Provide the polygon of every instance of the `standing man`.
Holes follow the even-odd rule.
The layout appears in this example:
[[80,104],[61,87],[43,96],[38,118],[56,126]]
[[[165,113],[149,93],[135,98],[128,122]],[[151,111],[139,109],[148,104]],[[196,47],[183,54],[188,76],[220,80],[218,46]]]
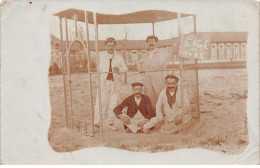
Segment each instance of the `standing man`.
[[[165,51],[166,50],[159,50],[157,47],[158,37],[154,36],[148,36],[146,40],[146,42],[148,46],[148,53],[144,55],[143,56],[137,66],[137,68],[140,73],[144,73],[143,81],[144,87],[144,94],[148,96],[150,98],[153,108],[155,108],[156,102],[160,92],[165,86],[164,77],[164,73],[165,72],[161,71],[166,69],[168,65],[168,61],[170,60],[170,53]],[[148,72],[151,71],[153,72]]]
[[[123,58],[123,57],[115,52],[114,49],[116,45],[116,40],[112,37],[110,37],[105,40],[106,50],[105,52],[100,52],[99,55],[99,70],[96,71],[100,72],[100,75],[101,98],[102,108],[102,115],[104,116],[104,120],[107,119],[108,121],[108,127],[114,130],[115,129],[114,124],[114,119],[116,118],[114,114],[113,109],[116,107],[118,99],[121,80],[119,72],[125,72],[127,71],[127,67]],[[99,106],[98,96],[96,97],[95,112],[95,120],[94,122],[96,127],[100,127],[100,123]],[[97,90],[97,96],[98,94],[99,96],[98,92]]]

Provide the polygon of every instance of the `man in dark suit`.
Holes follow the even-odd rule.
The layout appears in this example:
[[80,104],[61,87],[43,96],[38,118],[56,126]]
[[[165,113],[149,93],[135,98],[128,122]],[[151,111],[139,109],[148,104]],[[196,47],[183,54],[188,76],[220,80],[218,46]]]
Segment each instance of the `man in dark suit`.
[[[130,129],[132,132],[136,133],[137,131],[140,132],[148,133],[151,128],[153,128],[148,125],[155,125],[153,124],[148,124],[151,122],[155,122],[150,120],[156,116],[156,114],[152,107],[151,102],[148,96],[142,94],[142,90],[143,84],[138,82],[136,82],[132,84],[132,89],[134,93],[134,94],[130,96],[123,100],[123,102],[116,107],[114,108],[114,112],[117,118],[118,118],[122,121],[125,126],[126,129]],[[124,109],[127,109],[126,113],[123,113]]]

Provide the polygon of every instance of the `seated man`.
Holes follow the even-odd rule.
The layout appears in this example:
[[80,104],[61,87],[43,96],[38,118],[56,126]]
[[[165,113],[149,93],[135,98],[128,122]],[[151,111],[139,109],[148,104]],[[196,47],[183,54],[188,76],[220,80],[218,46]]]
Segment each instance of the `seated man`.
[[[155,112],[152,107],[150,99],[145,95],[142,94],[142,90],[143,84],[138,82],[132,84],[132,89],[134,93],[134,94],[128,97],[120,104],[116,107],[114,108],[114,112],[117,118],[118,118],[122,121],[125,126],[125,129],[127,127],[134,133],[138,132],[136,131],[147,133],[148,130],[152,128],[148,126],[154,124],[148,124],[151,122],[150,119],[156,116]],[[127,108],[127,110],[126,114],[121,112],[125,109]]]
[[[170,134],[175,133],[181,130],[183,128],[179,125],[182,121],[182,114],[181,95],[181,91],[178,85],[179,78],[174,75],[167,75],[165,78],[167,84],[166,88],[165,88],[161,91],[156,104],[156,114],[157,122],[162,124],[161,129],[158,131],[163,134]],[[185,106],[188,102],[187,95],[185,91],[184,92],[184,104]]]

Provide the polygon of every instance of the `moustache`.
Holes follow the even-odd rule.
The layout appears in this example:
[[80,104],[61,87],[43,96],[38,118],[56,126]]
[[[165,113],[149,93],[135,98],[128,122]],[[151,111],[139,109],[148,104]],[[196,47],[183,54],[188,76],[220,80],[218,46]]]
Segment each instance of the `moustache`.
[[154,46],[154,44],[149,44],[149,46]]

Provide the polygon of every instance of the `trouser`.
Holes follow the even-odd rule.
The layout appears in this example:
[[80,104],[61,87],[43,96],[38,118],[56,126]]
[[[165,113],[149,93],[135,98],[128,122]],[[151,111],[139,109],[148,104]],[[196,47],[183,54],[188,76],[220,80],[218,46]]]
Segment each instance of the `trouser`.
[[[116,117],[113,111],[114,108],[116,107],[118,99],[118,92],[115,91],[114,85],[115,85],[114,81],[108,80],[106,80],[104,84],[104,87],[101,88],[101,98],[102,116],[104,120],[108,119],[108,124],[114,124],[114,121]],[[99,102],[98,95],[99,97],[98,90],[97,89],[97,94],[95,108],[95,118],[94,123],[99,125],[100,121],[99,106]]]
[[143,79],[144,89],[144,94],[148,96],[154,109],[155,109],[157,100],[161,91],[165,86],[165,80],[163,74],[163,72],[151,72],[153,73],[145,74]]
[[[131,123],[132,124],[126,125],[125,124],[125,128],[127,127],[134,133],[135,133],[140,129],[146,130],[150,130],[152,128],[156,127],[158,124],[158,119],[155,117],[153,117],[153,118],[149,120],[144,118],[131,118],[124,114],[123,115],[129,118]],[[143,123],[141,122],[146,123],[143,125],[139,123]]]

